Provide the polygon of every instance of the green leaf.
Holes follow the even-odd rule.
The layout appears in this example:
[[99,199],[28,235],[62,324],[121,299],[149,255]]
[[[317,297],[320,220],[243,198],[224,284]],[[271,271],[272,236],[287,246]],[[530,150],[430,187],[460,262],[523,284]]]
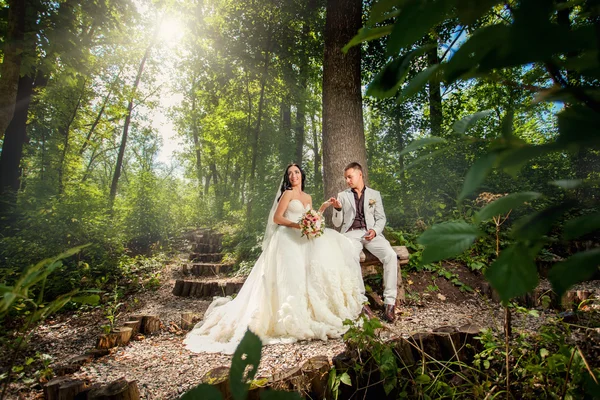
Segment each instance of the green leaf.
[[571,180],[561,180],[551,181],[550,183],[563,189],[567,190],[571,190],[576,188],[582,185],[584,181],[581,179],[573,179]]
[[486,110],[484,111],[478,112],[465,117],[460,120],[455,122],[452,127],[455,132],[462,134],[466,133],[475,123],[484,118],[490,115],[494,111],[490,110]]
[[449,148],[445,146],[445,148],[440,149],[424,155],[419,156],[416,160],[409,164],[404,166],[404,168],[399,172],[402,172],[409,169],[421,164],[427,160],[431,158],[433,158],[442,153],[447,152]]
[[501,251],[500,255],[496,261],[486,270],[485,275],[491,285],[498,293],[502,301],[506,302],[514,297],[523,295],[532,290],[538,285],[538,277],[537,268],[534,260],[535,254],[521,243],[517,243]]
[[379,0],[372,5],[367,23],[368,26],[371,26],[381,22],[399,14],[397,11],[393,10],[393,7],[401,3],[399,0]]
[[397,99],[397,102],[400,103],[407,100],[421,91],[424,87],[435,74],[440,70],[442,64],[435,64],[418,73],[414,78],[410,80],[406,86],[403,89]]
[[488,175],[491,171],[498,157],[497,153],[488,153],[477,160],[469,170],[465,178],[462,190],[459,196],[459,200],[462,200],[476,190],[485,180]]
[[508,110],[505,116],[502,121],[502,135],[506,142],[509,143],[513,141],[514,137],[513,132],[514,110],[510,109],[511,110]]
[[571,145],[591,145],[600,143],[600,114],[587,107],[579,105],[575,105],[565,109],[558,114],[558,118],[559,136],[556,143]]
[[81,296],[73,297],[71,300],[76,303],[85,304],[95,305],[99,303],[100,299],[99,295],[92,294],[92,295]]
[[237,348],[233,356],[230,372],[230,388],[234,400],[245,400],[249,385],[248,381],[253,379],[257,371],[260,360],[262,344],[260,338],[249,330],[247,330],[243,338]]
[[445,139],[438,137],[432,136],[426,138],[414,140],[406,147],[400,152],[400,156],[404,155],[421,148],[432,144],[447,143]]
[[426,231],[418,238],[417,242],[425,246],[422,256],[422,263],[426,264],[453,257],[463,252],[468,249],[480,233],[476,226],[460,221],[462,222],[448,222],[434,225]]
[[459,19],[462,24],[468,25],[473,23],[487,12],[490,8],[496,4],[501,2],[497,0],[457,0],[456,3],[457,11],[457,15]]
[[444,70],[445,74],[445,79],[448,85],[460,78],[475,71],[483,58],[489,54],[497,51],[501,44],[508,39],[509,31],[509,27],[502,25],[493,25],[477,29],[473,34],[456,52],[448,62]]
[[600,265],[600,248],[577,253],[566,260],[555,264],[548,273],[548,278],[552,285],[553,289],[559,298],[572,286],[577,283],[584,281],[590,278],[597,272]]
[[393,28],[393,25],[385,25],[387,26],[375,27],[369,27],[361,28],[358,32],[350,41],[350,42],[343,47],[342,52],[346,53],[350,48],[359,44],[363,42],[371,41],[390,34]]
[[419,384],[424,385],[428,384],[431,382],[431,378],[427,375],[425,374],[421,374],[415,378],[415,382]]
[[417,41],[421,39],[434,27],[444,20],[450,13],[454,2],[450,0],[407,0],[400,9],[400,14],[396,17],[393,29],[388,40],[386,52],[387,56],[395,56],[403,48],[410,48]]
[[214,387],[208,384],[203,383],[188,391],[179,399],[182,400],[222,400],[223,398],[220,392]]
[[598,212],[593,214],[585,215],[569,221],[564,225],[564,235],[563,235],[566,240],[572,240],[581,236],[600,230],[600,212]]
[[529,145],[521,146],[503,151],[499,154],[498,161],[498,168],[502,168],[506,172],[511,175],[515,176],[524,165],[530,160],[536,157],[544,155],[561,149],[563,147],[551,142],[550,144],[540,145]]
[[515,239],[523,241],[529,240],[532,241],[537,241],[542,237],[547,234],[556,222],[572,207],[572,203],[568,202],[562,204],[554,205],[531,214],[522,218],[515,223],[512,230],[512,235]]
[[346,385],[348,386],[352,386],[351,378],[350,377],[347,372],[344,372],[340,377],[340,381]]
[[400,57],[396,58],[384,66],[380,72],[375,77],[368,87],[366,94],[377,98],[384,98],[392,96],[397,92],[399,87],[403,84],[406,77],[409,71],[411,62],[414,58],[423,54],[428,50],[435,47],[432,45],[425,45],[411,51]]
[[505,215],[511,210],[522,206],[524,203],[538,199],[542,194],[535,192],[521,192],[519,193],[513,193],[498,199],[486,206],[476,214],[476,221],[481,222],[498,215]]

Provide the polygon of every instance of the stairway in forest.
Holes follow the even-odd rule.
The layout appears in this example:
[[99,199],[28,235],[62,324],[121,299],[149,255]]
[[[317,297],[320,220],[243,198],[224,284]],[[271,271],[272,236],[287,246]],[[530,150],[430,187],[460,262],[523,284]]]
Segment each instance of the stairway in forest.
[[184,277],[176,280],[172,293],[177,296],[207,298],[215,296],[228,296],[237,293],[243,284],[245,278],[234,278],[226,276],[234,269],[232,264],[223,262],[222,245],[222,234],[209,229],[200,229],[186,233],[186,238],[191,245],[188,261],[183,263],[181,272]]

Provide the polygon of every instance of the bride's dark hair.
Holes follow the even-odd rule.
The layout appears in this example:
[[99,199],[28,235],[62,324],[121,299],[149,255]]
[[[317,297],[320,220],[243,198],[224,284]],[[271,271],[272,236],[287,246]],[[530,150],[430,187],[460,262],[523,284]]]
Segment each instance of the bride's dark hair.
[[304,192],[306,175],[302,168],[298,164],[294,163],[292,163],[287,166],[284,172],[284,174],[283,181],[281,186],[279,198],[276,200],[279,201],[283,194],[286,190],[291,190],[292,186],[289,180],[288,171],[292,166],[295,166],[300,170],[302,179],[301,184],[301,188]]

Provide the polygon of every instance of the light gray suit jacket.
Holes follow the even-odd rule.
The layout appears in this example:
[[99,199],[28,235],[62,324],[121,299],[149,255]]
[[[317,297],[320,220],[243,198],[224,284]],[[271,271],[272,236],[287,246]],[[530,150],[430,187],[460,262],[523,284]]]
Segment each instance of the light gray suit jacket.
[[[380,192],[370,188],[366,187],[363,195],[360,201],[364,201],[364,211],[367,230],[372,229],[376,232],[377,236],[383,236],[383,230],[386,224],[386,220]],[[354,194],[350,188],[339,193],[337,199],[342,203],[342,208],[339,212],[334,207],[332,221],[335,227],[341,227],[340,232],[345,234],[351,226],[356,215],[356,207]]]

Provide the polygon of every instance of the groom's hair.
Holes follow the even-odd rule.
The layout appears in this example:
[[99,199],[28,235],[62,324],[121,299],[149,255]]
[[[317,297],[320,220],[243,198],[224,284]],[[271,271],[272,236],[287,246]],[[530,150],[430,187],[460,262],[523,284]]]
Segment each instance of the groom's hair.
[[357,162],[351,162],[345,167],[344,171],[347,171],[348,169],[352,169],[359,170],[362,174],[363,172],[363,170],[361,165]]

